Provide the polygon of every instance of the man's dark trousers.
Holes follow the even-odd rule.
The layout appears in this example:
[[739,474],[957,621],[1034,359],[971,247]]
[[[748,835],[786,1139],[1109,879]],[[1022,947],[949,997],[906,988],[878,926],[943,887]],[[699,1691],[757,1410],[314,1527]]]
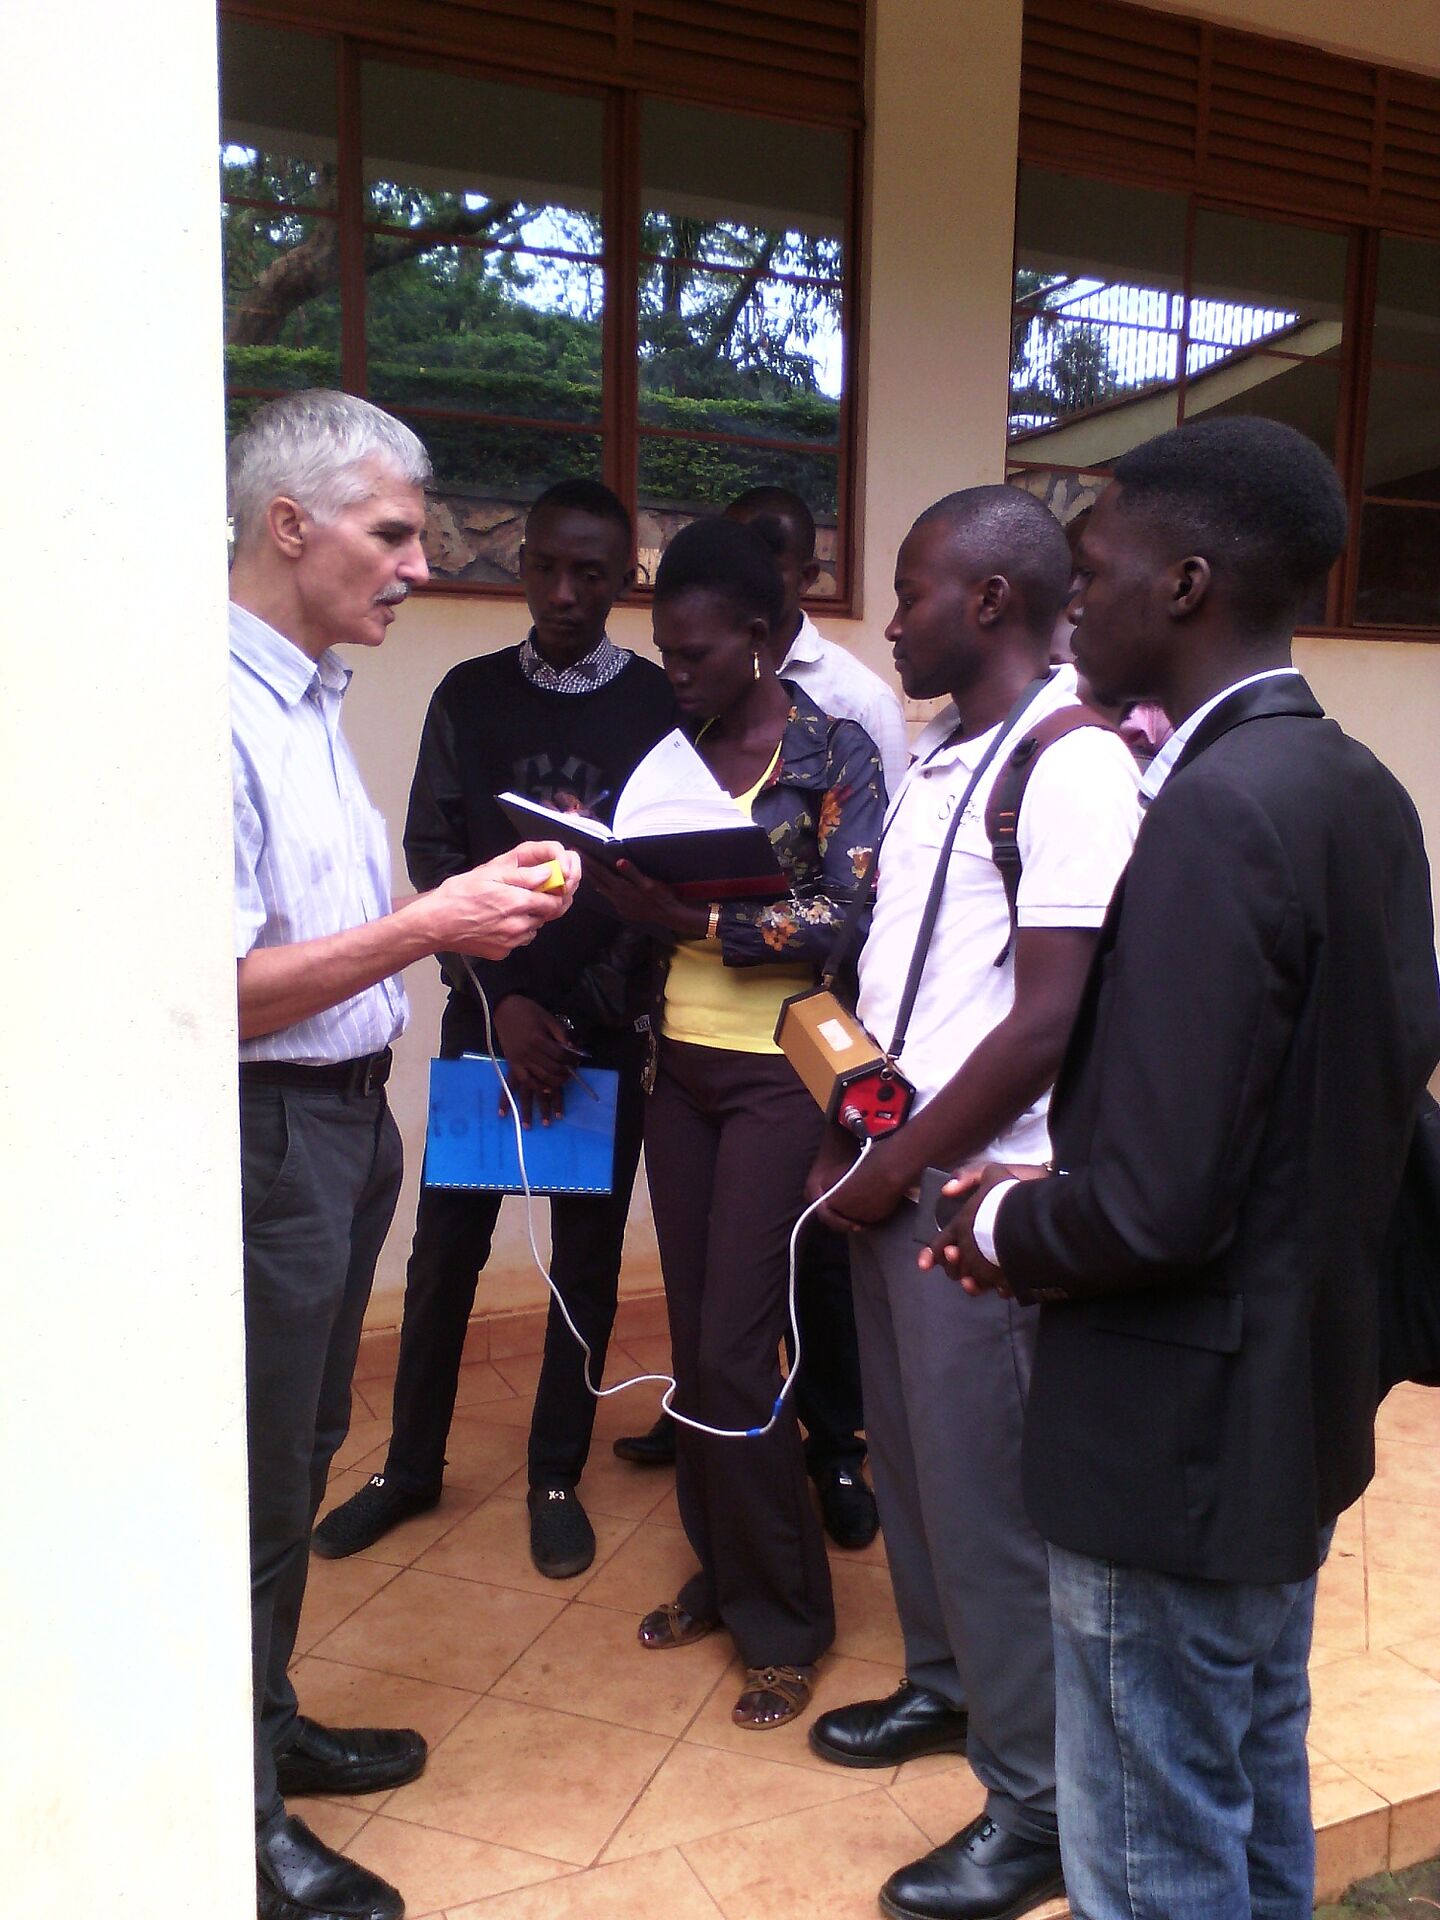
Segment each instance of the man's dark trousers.
[[[793,1392],[794,1406],[806,1433],[805,1452],[807,1472],[818,1482],[837,1469],[857,1474],[867,1451],[859,1433],[864,1425],[860,1362],[854,1310],[848,1237],[812,1219],[803,1230],[797,1251],[796,1308],[803,1360]],[[793,1362],[793,1339],[787,1323],[785,1336],[787,1352]]]
[[306,1583],[310,1531],[325,1488],[329,1465],[349,1429],[351,1380],[376,1263],[393,1215],[401,1183],[402,1143],[381,1088],[364,1093],[264,1083],[241,1070],[241,1129],[257,1823],[280,1810],[274,1759],[296,1717],[296,1696],[287,1674]]
[[[469,1316],[474,1305],[478,1276],[488,1258],[503,1194],[421,1189],[407,1278],[386,1479],[400,1489],[426,1498],[440,1490]],[[620,1074],[613,1185],[610,1197],[558,1196],[551,1201],[552,1275],[593,1354],[591,1377],[599,1383],[614,1317],[627,1214],[642,1139],[641,1035],[620,1031],[590,1035],[586,1067],[615,1068]],[[552,1299],[529,1439],[529,1481],[577,1484],[588,1456],[597,1402],[585,1386],[583,1354]],[[587,1099],[584,1090],[572,1082],[565,1095],[571,1103]]]

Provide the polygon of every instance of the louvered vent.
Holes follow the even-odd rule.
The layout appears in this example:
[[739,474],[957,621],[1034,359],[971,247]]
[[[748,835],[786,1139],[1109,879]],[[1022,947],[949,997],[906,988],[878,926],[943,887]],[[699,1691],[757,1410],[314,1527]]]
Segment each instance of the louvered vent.
[[400,0],[231,0],[230,10],[277,24],[329,28],[382,46],[450,55],[603,84],[638,85],[669,94],[840,125],[862,123],[866,0],[632,0]]
[[734,105],[749,105],[859,123],[865,28],[863,0],[786,0],[785,5],[729,0],[634,0],[622,10],[632,15],[635,68],[642,85],[708,93]]
[[266,0],[243,1],[230,9],[284,24],[329,28],[380,45],[408,50],[486,59],[504,64],[531,66],[540,71],[588,75],[614,67],[619,0],[402,0]]
[[1201,30],[1198,25],[1096,0],[1030,0],[1025,9],[1021,99],[1022,157],[1078,168],[1098,167],[1132,177],[1160,171],[1168,183],[1189,183],[1194,173],[1201,78]]
[[1109,0],[1026,0],[1019,128],[1022,159],[1208,193],[1292,212],[1397,225],[1440,234],[1440,82]]
[[1219,31],[1213,35],[1207,115],[1201,155],[1201,184],[1217,193],[1245,188],[1247,199],[1259,196],[1278,205],[1308,209],[1337,217],[1363,218],[1368,210],[1372,177],[1377,75],[1375,69],[1358,62],[1333,58],[1302,47]]
[[1440,84],[1417,76],[1392,71],[1383,77],[1387,81],[1378,212],[1383,221],[1440,233]]

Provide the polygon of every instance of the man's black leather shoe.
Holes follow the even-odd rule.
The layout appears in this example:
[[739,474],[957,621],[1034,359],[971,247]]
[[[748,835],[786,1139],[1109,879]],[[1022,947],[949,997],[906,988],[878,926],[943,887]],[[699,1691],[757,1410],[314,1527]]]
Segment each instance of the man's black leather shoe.
[[371,1728],[331,1729],[299,1716],[293,1726],[287,1745],[276,1756],[277,1783],[282,1796],[362,1793],[398,1786],[418,1777],[427,1762],[428,1748],[421,1734],[408,1729]]
[[615,1456],[634,1464],[662,1466],[674,1464],[676,1457],[675,1425],[670,1416],[662,1412],[650,1430],[641,1435],[619,1437],[613,1442],[612,1449]]
[[968,1715],[931,1691],[905,1681],[886,1699],[860,1702],[821,1714],[812,1725],[809,1738],[813,1751],[836,1764],[858,1768],[879,1768],[927,1754],[965,1751]]
[[386,1881],[325,1845],[302,1821],[281,1811],[256,1832],[257,1904],[259,1920],[403,1920],[405,1910],[402,1895]]
[[879,1892],[879,1907],[893,1920],[1013,1920],[1064,1891],[1059,1844],[1038,1842],[1004,1831],[983,1814],[938,1848],[890,1877]]
[[876,1538],[880,1523],[875,1496],[857,1469],[838,1467],[825,1474],[817,1483],[823,1524],[830,1537],[842,1548],[856,1550],[866,1547]]

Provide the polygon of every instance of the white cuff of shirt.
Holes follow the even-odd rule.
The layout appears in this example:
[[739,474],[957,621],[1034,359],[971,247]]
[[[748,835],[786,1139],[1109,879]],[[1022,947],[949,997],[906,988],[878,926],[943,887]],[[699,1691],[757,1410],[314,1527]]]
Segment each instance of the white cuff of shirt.
[[1014,1179],[1008,1179],[994,1186],[985,1196],[976,1213],[972,1228],[973,1241],[982,1257],[993,1265],[999,1266],[995,1242],[995,1230],[999,1209],[1006,1196],[1019,1182]]

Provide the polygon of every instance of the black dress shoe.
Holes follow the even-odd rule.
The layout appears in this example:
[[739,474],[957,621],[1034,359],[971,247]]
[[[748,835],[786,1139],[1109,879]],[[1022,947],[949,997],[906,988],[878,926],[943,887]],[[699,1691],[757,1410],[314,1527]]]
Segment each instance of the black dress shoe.
[[295,1722],[285,1747],[276,1756],[277,1782],[281,1796],[360,1793],[398,1786],[416,1778],[423,1770],[429,1753],[423,1736],[409,1729],[368,1728],[330,1729],[300,1716]]
[[613,1443],[612,1450],[615,1456],[634,1464],[661,1466],[674,1464],[676,1457],[675,1425],[670,1416],[662,1412],[652,1427],[643,1435],[618,1437]]
[[397,1890],[386,1881],[325,1845],[302,1821],[282,1811],[256,1831],[257,1905],[259,1920],[404,1920],[404,1900]]
[[875,1496],[858,1471],[847,1467],[838,1467],[823,1475],[817,1483],[824,1527],[836,1544],[845,1549],[856,1550],[868,1546],[876,1537],[880,1524]]
[[312,1551],[322,1558],[345,1558],[370,1546],[405,1519],[436,1507],[441,1494],[418,1495],[400,1488],[378,1473],[346,1501],[335,1508],[315,1527],[311,1537]]
[[905,1681],[887,1699],[855,1703],[820,1715],[810,1728],[810,1744],[815,1752],[834,1763],[857,1768],[879,1768],[931,1753],[965,1752],[969,1716],[933,1692]]
[[983,1814],[947,1842],[890,1877],[879,1892],[879,1907],[893,1920],[1013,1920],[1065,1891],[1058,1843],[1037,1842],[1005,1831]]

